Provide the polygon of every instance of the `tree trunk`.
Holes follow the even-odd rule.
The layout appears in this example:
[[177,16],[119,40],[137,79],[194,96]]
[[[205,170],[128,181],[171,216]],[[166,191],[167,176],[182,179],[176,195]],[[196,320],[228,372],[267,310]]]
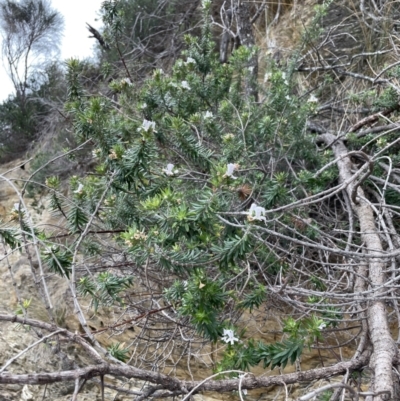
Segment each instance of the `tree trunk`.
[[256,51],[255,53],[255,41],[252,26],[249,3],[247,2],[241,1],[236,11],[238,29],[241,45],[248,47],[253,52],[248,62],[246,75],[246,79],[245,83],[247,96],[252,97],[257,101],[258,97],[257,87],[258,67],[258,56]]
[[331,134],[323,134],[319,138],[333,149],[334,155],[338,160],[337,164],[339,171],[340,181],[348,184],[345,188],[350,200],[352,208],[358,218],[362,237],[365,247],[365,252],[369,255],[376,255],[376,258],[368,258],[365,262],[368,266],[368,276],[372,292],[368,306],[367,314],[368,332],[373,348],[373,352],[370,363],[374,376],[373,386],[372,390],[375,394],[373,401],[380,401],[392,399],[394,394],[394,385],[392,375],[392,363],[396,353],[396,347],[390,333],[384,301],[376,299],[383,293],[385,281],[385,265],[383,258],[385,253],[376,227],[373,211],[360,185],[353,177],[352,168],[353,166],[344,143]]

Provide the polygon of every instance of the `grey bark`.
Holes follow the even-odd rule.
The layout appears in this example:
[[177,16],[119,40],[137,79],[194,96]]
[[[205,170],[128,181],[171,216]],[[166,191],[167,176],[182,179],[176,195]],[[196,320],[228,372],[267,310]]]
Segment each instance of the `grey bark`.
[[258,66],[258,56],[255,50],[255,40],[252,28],[252,19],[250,13],[250,6],[248,2],[240,1],[236,11],[238,29],[241,45],[248,47],[253,52],[248,62],[247,67],[249,73],[246,73],[245,89],[248,97],[253,97],[257,102],[258,96],[257,88]]
[[[385,265],[383,261],[384,251],[375,222],[373,211],[367,200],[359,182],[355,182],[351,171],[353,166],[346,147],[343,142],[331,134],[323,134],[319,138],[332,148],[335,157],[339,159],[337,165],[339,170],[340,182],[347,183],[346,191],[350,199],[351,206],[359,221],[363,241],[368,255],[377,257],[365,259],[368,266],[368,278],[376,297],[382,294],[385,281]],[[375,395],[373,401],[383,401],[393,398],[394,392],[394,385],[392,375],[392,364],[397,352],[395,345],[390,333],[384,301],[374,300],[369,302],[367,314],[368,332],[373,348],[373,352],[370,363],[374,376],[373,391]]]
[[233,37],[229,28],[231,27],[232,21],[232,9],[227,9],[223,16],[224,18],[223,24],[224,22],[224,28],[220,44],[220,62],[222,63],[226,63],[228,59],[229,45]]

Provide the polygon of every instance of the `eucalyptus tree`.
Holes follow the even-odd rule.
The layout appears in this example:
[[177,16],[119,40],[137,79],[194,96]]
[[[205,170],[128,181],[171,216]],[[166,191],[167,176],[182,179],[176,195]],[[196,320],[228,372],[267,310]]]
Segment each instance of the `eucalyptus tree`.
[[31,74],[44,66],[46,62],[52,61],[50,58],[58,54],[61,36],[63,29],[63,18],[57,11],[53,9],[49,0],[24,0],[20,1],[12,0],[2,0],[0,3],[0,25],[2,40],[2,51],[3,61],[7,67],[7,71],[14,86],[18,98],[21,99],[23,106],[29,91],[29,79]]

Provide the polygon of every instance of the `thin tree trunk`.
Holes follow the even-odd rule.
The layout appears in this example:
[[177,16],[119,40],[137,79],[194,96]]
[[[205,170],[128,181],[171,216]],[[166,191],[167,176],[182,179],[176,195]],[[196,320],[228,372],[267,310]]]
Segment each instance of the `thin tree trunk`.
[[255,50],[255,39],[253,34],[249,3],[244,1],[240,1],[236,13],[239,36],[241,45],[248,47],[252,53],[247,65],[248,71],[246,74],[246,79],[245,83],[247,96],[252,97],[257,101],[258,97],[257,87],[258,67],[258,56]]

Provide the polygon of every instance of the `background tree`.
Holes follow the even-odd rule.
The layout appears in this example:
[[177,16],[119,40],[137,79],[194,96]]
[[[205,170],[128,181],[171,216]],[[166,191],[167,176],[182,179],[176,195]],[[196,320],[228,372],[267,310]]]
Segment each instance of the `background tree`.
[[39,125],[43,123],[45,114],[49,112],[50,97],[45,101],[43,96],[46,87],[47,94],[51,85],[56,83],[53,92],[62,86],[62,81],[54,81],[50,84],[55,75],[55,70],[59,69],[53,59],[59,52],[59,47],[63,25],[63,20],[60,14],[51,7],[51,3],[46,0],[25,0],[21,1],[5,0],[0,2],[0,27],[2,38],[2,52],[3,60],[15,89],[15,94],[9,96],[0,107],[0,134],[2,145],[0,151],[3,162],[9,158],[18,156],[37,135]]
[[2,48],[3,59],[8,68],[9,75],[13,83],[18,98],[21,99],[21,104],[24,106],[29,89],[28,80],[33,70],[42,68],[45,62],[58,53],[60,40],[63,27],[63,20],[61,16],[58,12],[51,8],[51,3],[47,0],[25,0],[21,1],[5,0],[0,3],[0,25],[3,43]]

